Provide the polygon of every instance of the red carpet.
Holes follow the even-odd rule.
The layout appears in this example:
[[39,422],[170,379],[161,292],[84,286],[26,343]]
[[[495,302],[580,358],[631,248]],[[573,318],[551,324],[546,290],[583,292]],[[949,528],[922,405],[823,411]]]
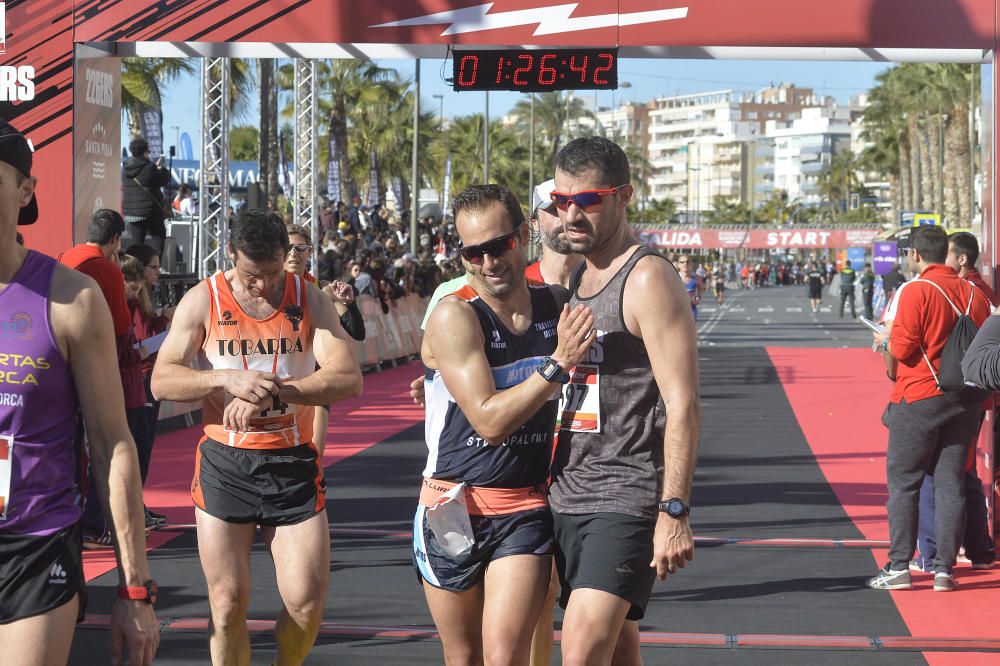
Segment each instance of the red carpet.
[[[338,403],[331,409],[326,447],[324,453],[324,466],[329,466],[362,451],[424,420],[424,409],[413,404],[408,395],[409,383],[421,373],[420,364],[410,364],[379,373],[365,375],[363,393],[361,397]],[[199,425],[160,436],[156,440],[149,475],[144,491],[145,501],[148,507],[167,516],[171,524],[188,524],[194,522],[194,513],[189,491],[193,471],[195,446],[202,433]],[[87,580],[91,580],[113,569],[115,564],[112,550],[84,552],[84,569]],[[158,547],[179,536],[181,532],[153,532],[148,535],[147,545],[150,549]]]
[[[885,460],[887,433],[880,420],[891,389],[881,358],[866,349],[805,349],[769,348],[768,352],[801,428],[826,478],[856,526],[869,539],[887,539]],[[973,572],[966,563],[957,570],[960,589],[954,593],[933,593],[931,575],[914,574],[914,590],[890,593],[912,635],[922,637],[1000,638],[1000,628],[994,620],[1000,584],[1000,570]],[[932,653],[923,654],[933,666],[998,662],[997,655],[964,653]],[[886,559],[885,550],[874,550],[872,574]]]

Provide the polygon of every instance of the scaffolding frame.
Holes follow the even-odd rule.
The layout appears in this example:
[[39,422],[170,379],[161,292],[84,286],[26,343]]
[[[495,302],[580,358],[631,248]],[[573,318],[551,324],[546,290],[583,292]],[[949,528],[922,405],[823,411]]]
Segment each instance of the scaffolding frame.
[[205,278],[227,267],[227,254],[225,248],[228,236],[228,211],[230,198],[229,179],[229,118],[230,96],[230,62],[228,58],[206,57],[201,60],[201,131],[202,145],[199,184],[198,228],[196,235],[196,247],[193,253],[196,259],[195,269],[201,278]]
[[313,270],[318,276],[319,266],[319,255],[321,240],[319,236],[317,202],[318,197],[317,168],[317,135],[316,128],[317,72],[316,61],[296,58],[294,62],[294,114],[295,118],[294,137],[294,191],[290,198],[293,202],[294,220],[298,225],[308,221],[313,244],[312,263]]

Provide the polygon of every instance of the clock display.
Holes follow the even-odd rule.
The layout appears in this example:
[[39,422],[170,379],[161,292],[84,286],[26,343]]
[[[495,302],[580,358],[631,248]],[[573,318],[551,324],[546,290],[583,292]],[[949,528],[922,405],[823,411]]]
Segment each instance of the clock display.
[[481,91],[496,90],[534,92],[557,90],[603,89],[618,89],[618,48],[592,49],[547,49],[467,50],[455,51],[453,57],[453,89],[457,91]]

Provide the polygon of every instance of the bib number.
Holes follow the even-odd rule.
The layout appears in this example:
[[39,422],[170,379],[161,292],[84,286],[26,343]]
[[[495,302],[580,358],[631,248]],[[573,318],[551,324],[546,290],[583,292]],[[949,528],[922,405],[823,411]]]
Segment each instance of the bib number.
[[570,371],[570,380],[564,387],[558,413],[557,428],[577,432],[587,432],[596,433],[601,431],[600,393],[599,367],[595,365],[578,365]]
[[8,508],[10,505],[11,489],[11,485],[14,445],[13,436],[5,435],[0,435],[0,521],[6,520]]

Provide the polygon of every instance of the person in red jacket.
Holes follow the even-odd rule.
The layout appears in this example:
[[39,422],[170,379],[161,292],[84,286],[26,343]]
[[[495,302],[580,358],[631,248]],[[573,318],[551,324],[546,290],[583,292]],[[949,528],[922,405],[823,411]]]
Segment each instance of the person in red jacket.
[[870,588],[884,590],[911,588],[909,565],[917,543],[919,492],[926,473],[935,474],[935,519],[937,550],[934,560],[934,591],[955,590],[954,567],[963,530],[965,497],[964,474],[968,448],[978,428],[984,391],[976,389],[942,392],[937,384],[943,349],[957,320],[956,309],[966,310],[977,327],[990,316],[990,304],[985,295],[947,266],[948,237],[940,227],[924,226],[912,234],[908,257],[910,270],[920,275],[898,294],[894,320],[886,322],[888,331],[874,334],[895,385],[882,421],[889,429],[887,457],[888,513],[890,537],[889,562],[867,583]]
[[[973,569],[991,569],[995,560],[995,546],[989,530],[989,518],[983,492],[983,486],[976,469],[976,447],[979,432],[978,428],[970,446],[965,468],[966,512],[962,544]],[[960,277],[972,283],[987,296],[994,308],[998,305],[994,291],[983,279],[975,267],[979,254],[979,245],[975,236],[967,232],[956,232],[949,236],[949,249],[945,264],[958,273]],[[918,547],[919,553],[909,567],[915,571],[933,571],[933,561],[936,554],[934,482],[934,475],[928,474],[924,479],[920,492],[920,513],[918,533]],[[987,410],[991,408],[992,398],[988,398],[980,415],[980,425]]]
[[[124,277],[116,260],[125,226],[123,218],[118,212],[108,209],[100,209],[94,213],[88,226],[87,240],[60,255],[59,262],[93,278],[98,284],[111,312],[118,356],[117,360],[124,392],[126,415],[130,432],[134,434],[140,426],[145,404],[139,354],[134,347],[135,339],[130,316],[125,297]],[[82,520],[84,548],[110,548],[112,544],[111,534],[107,528],[95,493],[88,493]]]
[[[140,468],[143,484],[147,478],[151,459],[160,407],[160,402],[154,398],[150,389],[150,380],[156,357],[156,352],[147,348],[146,341],[167,331],[174,307],[154,308],[150,292],[160,278],[160,256],[153,247],[143,244],[135,244],[128,247],[122,259],[122,269],[125,276],[127,302],[136,339],[140,344],[141,367],[145,400],[140,432],[135,434],[139,451]],[[146,526],[151,527],[165,524],[166,516],[145,508]]]

